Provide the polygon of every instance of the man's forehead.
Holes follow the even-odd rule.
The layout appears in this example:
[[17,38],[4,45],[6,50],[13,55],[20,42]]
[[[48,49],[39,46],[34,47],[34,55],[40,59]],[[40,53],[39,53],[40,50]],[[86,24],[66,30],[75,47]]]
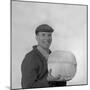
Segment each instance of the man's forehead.
[[41,34],[52,34],[52,32],[38,32]]

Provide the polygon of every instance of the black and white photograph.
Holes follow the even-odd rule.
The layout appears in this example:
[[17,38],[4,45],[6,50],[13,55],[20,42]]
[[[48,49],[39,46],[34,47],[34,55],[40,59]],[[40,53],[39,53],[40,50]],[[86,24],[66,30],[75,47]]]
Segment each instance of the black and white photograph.
[[88,5],[80,4],[71,4],[48,2],[31,1],[15,0],[11,0],[11,51],[11,89],[23,89],[40,88],[59,87],[76,86],[87,85],[88,83],[88,70],[87,65],[88,67],[87,49],[87,45],[88,21]]

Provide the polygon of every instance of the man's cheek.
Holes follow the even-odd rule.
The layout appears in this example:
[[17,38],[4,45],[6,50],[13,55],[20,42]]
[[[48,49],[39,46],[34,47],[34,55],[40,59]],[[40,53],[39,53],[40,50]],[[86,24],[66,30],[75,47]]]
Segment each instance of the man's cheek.
[[48,43],[51,44],[52,40],[48,40]]

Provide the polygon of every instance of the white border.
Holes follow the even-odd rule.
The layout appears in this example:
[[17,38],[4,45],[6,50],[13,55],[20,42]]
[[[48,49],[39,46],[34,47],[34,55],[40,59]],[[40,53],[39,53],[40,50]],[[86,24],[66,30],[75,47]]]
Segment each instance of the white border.
[[[10,86],[10,0],[0,0],[0,90],[9,90],[8,86],[9,88]],[[27,0],[30,1],[34,1],[49,2],[62,3],[77,4],[84,4],[88,5],[88,17],[89,15],[90,16],[89,14],[90,12],[89,13],[90,9],[89,11],[90,0]],[[67,89],[68,90],[73,90],[71,89],[75,90],[77,89],[84,90],[88,90],[90,87],[90,85],[86,85],[84,86],[74,86],[66,87],[50,88],[41,88],[44,90],[44,89],[51,90],[57,90],[61,89],[63,90]],[[89,52],[90,48],[88,47],[88,64],[88,68],[90,68],[89,61]],[[90,35],[89,28],[89,17],[88,18],[88,38],[90,38],[89,33]],[[90,70],[88,70],[88,76],[90,76],[90,72],[89,72]],[[90,43],[88,39],[88,46],[89,46],[90,46]],[[90,81],[89,77],[88,78]],[[39,90],[38,88],[37,90]],[[89,84],[89,81],[88,82]]]

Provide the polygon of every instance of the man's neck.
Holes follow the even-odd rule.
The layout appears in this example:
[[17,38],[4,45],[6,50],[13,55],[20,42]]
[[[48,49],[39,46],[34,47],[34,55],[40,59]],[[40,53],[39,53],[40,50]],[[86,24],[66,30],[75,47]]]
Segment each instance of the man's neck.
[[44,50],[48,53],[49,53],[49,48],[44,48],[38,45],[38,47],[42,48]]
[[43,48],[47,53],[49,53],[49,49]]
[[49,49],[42,48],[42,47],[38,45],[37,48],[46,59],[48,59],[49,53]]

